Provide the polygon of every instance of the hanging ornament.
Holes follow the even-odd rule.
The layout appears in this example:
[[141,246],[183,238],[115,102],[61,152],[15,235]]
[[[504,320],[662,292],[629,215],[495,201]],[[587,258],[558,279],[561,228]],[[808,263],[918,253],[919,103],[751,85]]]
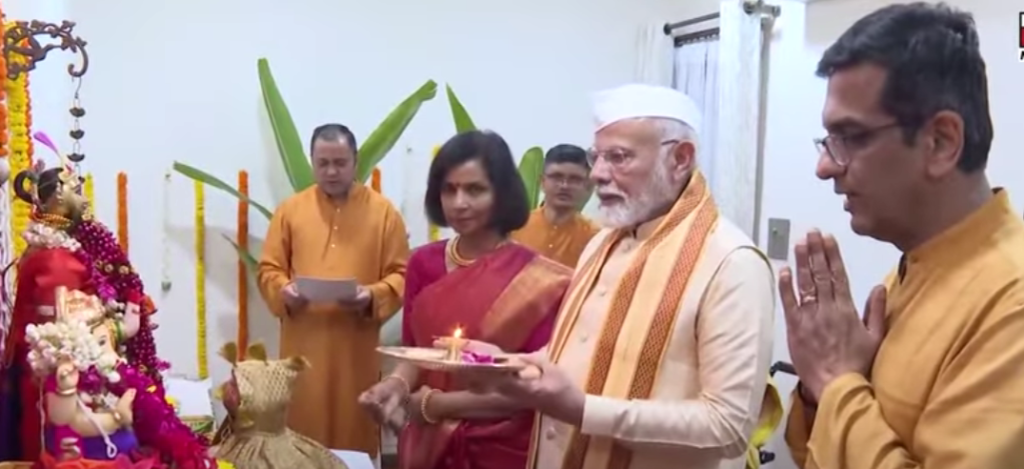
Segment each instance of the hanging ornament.
[[80,92],[82,85],[82,78],[80,77],[72,77],[75,84],[75,90],[71,106],[69,112],[73,118],[73,124],[72,129],[69,134],[73,141],[71,153],[67,155],[69,160],[73,162],[77,167],[80,162],[84,160],[85,156],[81,151],[81,140],[84,136],[85,132],[80,128],[80,120],[86,113],[85,109],[81,106],[80,96]]

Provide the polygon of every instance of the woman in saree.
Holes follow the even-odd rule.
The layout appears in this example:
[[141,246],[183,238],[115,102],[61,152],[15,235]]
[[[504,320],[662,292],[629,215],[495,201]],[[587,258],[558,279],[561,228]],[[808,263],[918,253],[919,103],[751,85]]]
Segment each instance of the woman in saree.
[[[441,148],[430,168],[425,203],[428,218],[436,225],[450,227],[458,234],[453,238],[425,245],[413,253],[407,267],[403,323],[403,344],[415,347],[431,347],[438,337],[450,336],[459,327],[465,338],[500,344],[503,350],[529,354],[547,345],[561,300],[571,278],[572,270],[507,239],[510,233],[526,224],[529,214],[526,192],[507,144],[497,133],[474,131],[456,135]],[[448,374],[425,371],[403,364],[360,397],[361,402],[379,422],[400,430],[398,456],[401,469],[520,469],[526,465],[534,414],[517,407],[502,396],[470,392],[461,388]]]

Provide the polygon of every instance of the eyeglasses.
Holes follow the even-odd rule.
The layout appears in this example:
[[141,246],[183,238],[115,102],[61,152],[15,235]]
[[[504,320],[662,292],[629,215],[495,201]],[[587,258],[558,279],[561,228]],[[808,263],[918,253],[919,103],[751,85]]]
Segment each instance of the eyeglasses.
[[843,134],[830,134],[823,138],[815,139],[814,143],[819,154],[827,154],[838,166],[845,166],[849,163],[851,155],[864,148],[874,140],[877,135],[883,131],[895,128],[899,128],[903,125],[898,122],[892,122],[887,124],[855,132]]
[[[591,148],[587,153],[587,158],[590,165],[593,168],[598,160],[603,160],[614,167],[620,167],[636,157],[634,151],[622,148],[617,148],[601,151]],[[659,146],[675,145],[680,143],[680,140],[674,139],[661,141]]]

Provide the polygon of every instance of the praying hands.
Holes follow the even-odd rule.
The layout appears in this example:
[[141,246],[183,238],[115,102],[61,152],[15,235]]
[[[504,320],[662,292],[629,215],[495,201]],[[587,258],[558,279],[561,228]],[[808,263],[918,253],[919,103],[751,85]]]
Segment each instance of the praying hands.
[[793,273],[789,267],[783,268],[779,277],[779,288],[787,326],[787,338],[792,362],[801,381],[806,397],[818,402],[829,383],[848,372],[869,376],[874,359],[885,333],[886,289],[877,285],[870,294],[862,321],[852,300],[848,279],[838,245],[834,237],[813,229],[794,249],[797,288],[794,288]]

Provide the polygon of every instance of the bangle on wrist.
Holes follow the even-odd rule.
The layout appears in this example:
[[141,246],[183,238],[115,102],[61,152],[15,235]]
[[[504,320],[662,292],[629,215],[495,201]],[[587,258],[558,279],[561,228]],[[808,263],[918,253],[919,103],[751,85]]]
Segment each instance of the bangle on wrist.
[[429,389],[424,395],[420,403],[420,408],[421,416],[424,422],[428,424],[433,425],[437,424],[440,420],[432,418],[431,417],[428,412],[428,407],[430,399],[438,390],[436,389]]
[[61,389],[57,388],[56,393],[58,396],[67,397],[73,396],[77,393],[77,389],[73,388]]
[[411,387],[408,381],[403,377],[399,375],[393,374],[384,377],[381,381],[382,382],[389,380],[395,380],[402,384],[404,393],[403,395],[407,398],[411,393]]

